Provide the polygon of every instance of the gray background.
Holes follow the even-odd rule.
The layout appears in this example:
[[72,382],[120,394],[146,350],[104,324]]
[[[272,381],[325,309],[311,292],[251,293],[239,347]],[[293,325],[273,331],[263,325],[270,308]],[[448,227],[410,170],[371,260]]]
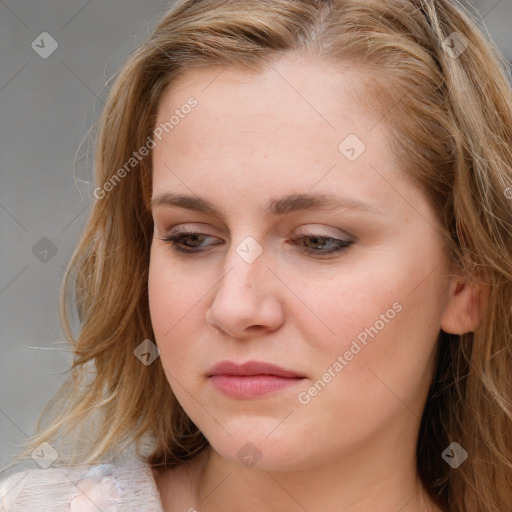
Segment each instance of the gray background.
[[[58,297],[61,278],[85,221],[91,198],[91,161],[85,157],[88,151],[87,141],[79,147],[103,107],[107,89],[105,84],[120,67],[128,55],[144,38],[168,5],[165,0],[88,0],[58,1],[0,0],[0,152],[1,172],[0,195],[1,256],[0,279],[0,471],[17,451],[17,447],[33,430],[38,414],[63,380],[71,361],[58,320]],[[475,3],[484,18],[486,27],[508,59],[512,59],[512,0],[482,0]],[[41,46],[39,34],[47,32],[58,42],[58,47],[48,58],[43,58],[30,46],[34,40]],[[43,53],[51,48],[49,39],[45,39]],[[75,155],[78,159],[74,171]]]

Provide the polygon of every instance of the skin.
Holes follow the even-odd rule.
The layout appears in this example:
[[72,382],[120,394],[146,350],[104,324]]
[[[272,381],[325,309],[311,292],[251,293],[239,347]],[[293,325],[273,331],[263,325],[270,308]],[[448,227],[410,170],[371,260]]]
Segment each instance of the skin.
[[[211,447],[189,463],[154,474],[165,512],[194,509],[204,512],[232,510],[257,511],[390,512],[439,511],[424,493],[416,471],[415,453],[420,420],[435,367],[434,353],[440,329],[459,334],[474,329],[478,321],[475,290],[462,280],[449,279],[452,270],[436,227],[436,217],[421,193],[409,181],[391,151],[380,115],[362,111],[350,95],[358,80],[357,71],[328,68],[303,56],[285,55],[258,76],[231,68],[190,71],[167,90],[161,99],[157,123],[164,122],[193,95],[199,103],[153,150],[153,198],[168,191],[206,197],[225,213],[223,217],[162,204],[153,208],[154,228],[149,271],[150,312],[161,361],[171,387],[186,412],[209,440]],[[229,398],[214,389],[204,372],[221,360],[270,362],[302,373],[306,378],[294,387],[266,397],[246,400]],[[263,212],[268,199],[305,192],[336,192],[371,204],[380,214],[343,208],[293,212],[276,218]],[[397,302],[403,307],[307,405],[296,398],[318,380],[365,328],[371,326]],[[325,257],[304,253],[288,242],[307,232],[354,241],[345,251]],[[206,252],[183,256],[162,239],[175,225],[208,235],[198,246]],[[352,132],[367,146],[355,161],[349,161],[337,147]],[[235,251],[248,235],[254,238],[264,251],[250,264]],[[241,462],[236,453],[250,441],[262,457],[252,468]],[[303,245],[327,251],[333,244],[317,245],[308,238]],[[197,241],[189,238],[184,241],[192,248]]]

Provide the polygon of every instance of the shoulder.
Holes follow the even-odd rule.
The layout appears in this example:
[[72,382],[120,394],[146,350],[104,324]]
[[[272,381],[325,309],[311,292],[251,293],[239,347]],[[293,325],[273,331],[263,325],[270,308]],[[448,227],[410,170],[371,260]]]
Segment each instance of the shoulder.
[[34,510],[44,510],[48,512],[90,512],[100,510],[104,512],[162,512],[161,504],[152,471],[149,465],[141,459],[134,459],[118,464],[103,464],[73,467],[38,469],[31,469],[15,473],[0,482],[0,512],[30,512]]
[[65,510],[64,506],[69,505],[70,501],[79,490],[73,481],[78,480],[86,468],[51,468],[47,469],[31,469],[15,473],[0,482],[0,512],[15,512],[34,509],[38,506],[47,510]]

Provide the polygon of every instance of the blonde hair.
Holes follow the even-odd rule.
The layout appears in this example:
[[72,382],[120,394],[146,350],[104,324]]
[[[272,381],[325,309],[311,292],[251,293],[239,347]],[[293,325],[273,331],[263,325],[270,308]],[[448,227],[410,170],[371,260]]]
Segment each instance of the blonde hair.
[[[477,18],[460,4],[446,0],[218,0],[185,0],[176,2],[119,73],[102,114],[96,154],[96,181],[99,188],[113,177],[154,132],[157,107],[164,89],[189,70],[217,66],[231,66],[258,74],[271,60],[291,51],[307,53],[332,66],[348,64],[367,71],[357,95],[361,106],[379,114],[401,166],[421,189],[437,214],[450,257],[467,280],[488,286],[487,306],[477,331],[458,336],[439,332],[438,361],[421,424],[417,451],[419,475],[432,499],[445,511],[512,511],[512,252],[510,239],[512,222],[512,97],[508,66],[493,43],[477,28]],[[75,355],[70,375],[39,417],[35,434],[17,460],[23,459],[43,441],[73,440],[57,462],[69,464],[95,463],[134,444],[152,465],[177,464],[192,458],[209,444],[174,397],[159,360],[145,367],[134,355],[134,349],[145,339],[153,339],[148,303],[147,277],[153,225],[150,208],[152,159],[151,152],[96,202],[63,280],[60,307],[62,326]],[[440,455],[455,440],[469,453],[469,460],[453,470]],[[68,296],[71,292],[81,322],[78,335],[72,334]],[[42,429],[42,419],[49,415],[51,422]]]

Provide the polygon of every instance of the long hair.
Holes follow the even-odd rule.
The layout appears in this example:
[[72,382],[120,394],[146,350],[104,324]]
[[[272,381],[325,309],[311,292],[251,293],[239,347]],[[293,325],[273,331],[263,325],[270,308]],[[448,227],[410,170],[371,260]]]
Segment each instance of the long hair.
[[[430,496],[444,511],[499,512],[512,511],[512,98],[509,67],[491,40],[479,29],[476,15],[454,0],[182,0],[174,3],[144,43],[133,53],[116,78],[101,117],[96,147],[94,199],[88,220],[63,280],[60,301],[61,324],[75,356],[68,377],[40,415],[35,431],[17,460],[24,458],[42,442],[66,442],[58,462],[69,465],[98,462],[133,445],[153,465],[183,463],[209,444],[175,399],[159,360],[144,366],[133,354],[144,339],[154,340],[149,311],[147,279],[153,226],[150,208],[152,159],[151,151],[141,159],[133,155],[154,136],[157,108],[163,91],[189,70],[225,66],[255,73],[263,72],[270,61],[292,51],[310,55],[331,66],[352,66],[360,71],[359,106],[379,115],[398,161],[437,213],[450,258],[468,281],[489,286],[486,309],[477,330],[459,336],[441,332],[437,341],[437,364],[421,423],[417,452],[418,472]],[[454,470],[442,459],[441,454],[455,440],[469,453],[468,460]],[[70,304],[78,311],[79,332],[72,334]]]

